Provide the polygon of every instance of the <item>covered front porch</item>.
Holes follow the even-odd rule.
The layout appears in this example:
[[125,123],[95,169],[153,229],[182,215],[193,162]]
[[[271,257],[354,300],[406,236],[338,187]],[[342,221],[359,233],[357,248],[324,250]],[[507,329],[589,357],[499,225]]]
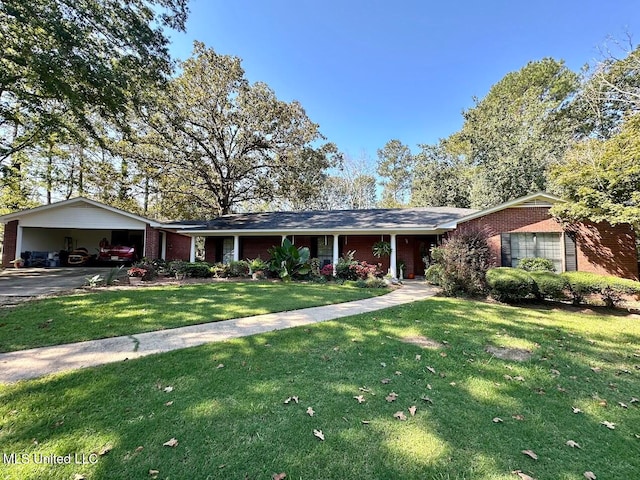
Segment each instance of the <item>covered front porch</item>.
[[[286,237],[297,247],[308,247],[312,258],[318,258],[321,265],[336,264],[341,256],[350,251],[354,251],[354,259],[373,264],[382,263],[382,269],[395,277],[400,276],[399,267],[403,267],[404,278],[424,275],[425,265],[423,258],[429,259],[431,248],[441,243],[442,232],[433,234],[392,232],[384,234],[377,234],[365,232],[359,234],[340,232],[310,232],[298,233],[282,232],[278,234],[272,233],[268,235],[249,234],[245,232],[238,232],[231,235],[227,232],[207,232],[204,236],[204,260],[210,263],[226,263],[260,257],[266,261],[269,257],[268,249],[280,244]],[[389,243],[391,247],[391,255],[378,258],[373,253],[373,245],[380,241]],[[199,235],[192,235],[190,261],[196,261],[196,240]]]

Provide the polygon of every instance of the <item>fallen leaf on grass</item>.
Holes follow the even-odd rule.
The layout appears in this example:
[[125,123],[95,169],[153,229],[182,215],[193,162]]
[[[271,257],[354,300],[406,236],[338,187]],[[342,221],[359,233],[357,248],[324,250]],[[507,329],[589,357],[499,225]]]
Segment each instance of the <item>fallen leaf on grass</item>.
[[149,471],[149,475],[152,476],[156,476],[160,473],[159,470],[151,469]]
[[396,400],[398,395],[396,393],[392,392],[387,396],[386,395],[385,400],[388,402],[392,402]]
[[326,440],[325,439],[323,432],[320,430],[318,430],[314,429],[313,432],[314,436],[315,436],[321,440],[322,441]]
[[503,421],[502,419],[498,417],[495,417],[492,419],[493,423],[502,423]]
[[576,407],[572,407],[572,410],[574,414],[582,413],[582,410],[581,409]]
[[164,392],[169,393],[173,391],[173,387],[172,386],[168,386],[162,390],[164,390]]
[[272,480],[282,480],[286,478],[287,477],[286,473],[283,472],[278,474],[273,474],[272,476]]
[[382,379],[381,382],[382,384],[386,384],[390,383],[390,379],[386,378]]
[[561,372],[555,369],[552,369],[550,370],[552,374],[557,376],[561,375]]
[[421,355],[417,354],[415,357],[415,359],[416,361],[420,361],[421,359]]
[[596,480],[597,477],[596,476],[593,472],[589,471],[587,471],[583,474],[586,479],[591,480]]
[[366,425],[370,424],[370,421],[366,420],[362,420],[361,423]]
[[386,363],[385,362],[381,362],[380,364],[383,368],[386,367]]
[[566,445],[570,447],[575,448],[581,449],[581,446],[576,442],[572,440],[568,440],[566,443]]
[[432,367],[431,366],[427,366],[426,369],[433,374],[436,374],[436,370]]
[[163,446],[174,447],[175,447],[179,444],[178,443],[177,439],[173,438],[171,438],[171,439],[164,443],[163,442]]
[[622,402],[618,402],[618,405],[623,408],[626,409],[628,408],[628,405]]
[[73,480],[86,480],[86,476],[83,474],[75,474],[73,478]]
[[403,374],[402,373],[401,371],[395,371],[395,375],[399,376]]
[[292,401],[293,401],[297,404],[299,403],[299,399],[297,396],[293,396],[291,397],[287,397],[289,398],[285,399],[284,404],[288,404]]
[[395,418],[402,421],[406,420],[407,418],[404,413],[405,412],[399,411],[392,416]]
[[612,430],[615,429],[616,424],[608,421],[603,421],[599,423],[601,424]]
[[591,367],[591,369],[594,373],[598,373],[601,372],[602,369],[599,367]]
[[411,415],[411,416],[415,416],[416,410],[417,412],[417,408],[416,406],[412,406],[408,408],[408,410]]
[[512,471],[511,473],[518,476],[522,480],[536,480],[535,478],[528,475],[524,473],[520,470],[514,470],[516,471]]
[[524,453],[522,454],[526,455],[535,460],[539,459],[538,458],[537,454],[531,450],[522,450],[521,453]]
[[142,446],[138,446],[135,450],[135,452],[140,452],[145,448]]
[[638,398],[634,397],[632,397],[629,403],[633,404],[636,403],[640,402],[640,400]]
[[164,404],[166,406],[171,406],[174,402],[175,401],[169,401]]
[[431,398],[426,396],[422,396],[421,399],[422,400],[428,403],[433,404],[433,400]]
[[222,364],[217,365],[217,367],[215,368],[219,369],[224,368],[224,364],[220,363]]
[[314,417],[312,416],[316,413],[315,412],[312,408],[313,407],[308,407],[306,411],[306,412],[309,416]]
[[360,395],[352,397],[357,400],[359,404],[364,403],[366,400],[363,395]]
[[525,417],[523,415],[517,414],[516,415],[512,415],[512,418],[519,421],[524,421]]

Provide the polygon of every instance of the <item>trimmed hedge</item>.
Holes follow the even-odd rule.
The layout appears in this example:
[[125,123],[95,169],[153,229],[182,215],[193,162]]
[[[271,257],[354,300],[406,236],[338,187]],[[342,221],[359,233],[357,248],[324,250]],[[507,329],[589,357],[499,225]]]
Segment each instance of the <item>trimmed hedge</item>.
[[497,267],[487,271],[486,280],[488,286],[492,297],[499,301],[509,303],[516,302],[535,295],[535,282],[529,273],[521,269],[506,267]]
[[540,257],[534,257],[530,258],[522,258],[518,264],[518,268],[528,271],[532,272],[539,271],[547,271],[551,272],[555,271],[554,265],[552,261],[548,259]]
[[562,300],[567,298],[567,292],[571,297],[574,304],[584,303],[588,295],[598,294],[607,307],[612,307],[619,303],[624,295],[640,295],[640,282],[631,280],[585,272],[567,272],[560,274],[543,271],[528,272],[518,268],[500,267],[488,270],[486,277],[491,296],[497,300],[508,303],[516,302],[535,297],[539,299]]
[[608,276],[585,272],[565,272],[560,275],[567,280],[571,290],[573,301],[576,304],[583,303],[586,296],[592,294],[599,294],[606,306],[611,307],[615,306],[621,299],[625,295],[636,295],[640,294],[640,282],[635,281],[612,276]]
[[533,279],[535,286],[534,293],[538,299],[557,300],[565,300],[567,297],[567,292],[569,288],[569,285],[566,279],[560,275],[549,271],[529,271],[528,274]]

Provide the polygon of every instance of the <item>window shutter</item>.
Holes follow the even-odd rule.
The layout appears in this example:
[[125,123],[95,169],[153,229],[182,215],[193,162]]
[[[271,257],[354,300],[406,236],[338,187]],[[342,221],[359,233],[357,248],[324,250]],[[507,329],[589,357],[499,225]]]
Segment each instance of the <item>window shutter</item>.
[[565,257],[565,271],[577,271],[577,264],[576,245],[575,238],[571,235],[565,232],[564,235]]
[[511,235],[508,233],[503,233],[500,235],[501,239],[501,266],[506,267],[511,267],[512,260],[511,255]]

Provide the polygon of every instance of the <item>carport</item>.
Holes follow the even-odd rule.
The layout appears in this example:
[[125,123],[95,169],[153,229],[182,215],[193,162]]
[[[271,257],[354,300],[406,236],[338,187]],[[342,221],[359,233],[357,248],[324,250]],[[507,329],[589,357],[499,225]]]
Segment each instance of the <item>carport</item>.
[[153,221],[86,198],[81,197],[11,214],[0,217],[0,221],[6,224],[3,258],[3,264],[8,267],[13,259],[20,258],[26,259],[26,266],[55,266],[64,265],[64,256],[78,248],[85,248],[90,255],[98,254],[101,244],[135,247],[137,256],[144,257],[158,258],[165,249],[166,233],[159,230],[160,224]]

